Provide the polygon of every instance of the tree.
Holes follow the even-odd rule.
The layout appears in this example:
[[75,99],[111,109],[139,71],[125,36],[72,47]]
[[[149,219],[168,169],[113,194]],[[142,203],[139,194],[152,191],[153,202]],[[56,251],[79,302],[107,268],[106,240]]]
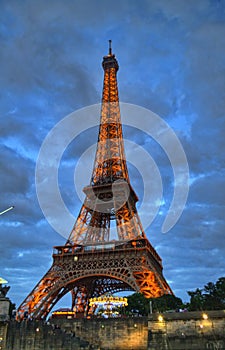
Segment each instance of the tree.
[[187,292],[190,297],[189,311],[192,311],[203,310],[204,296],[203,298],[202,292],[203,291],[198,288],[194,291],[189,291]]
[[131,295],[127,296],[128,306],[125,307],[125,313],[128,314],[139,315],[144,316],[148,315],[149,309],[149,301],[147,298],[146,299],[142,293],[135,293]]
[[152,301],[152,306],[153,312],[164,312],[170,310],[178,310],[182,308],[183,307],[183,303],[181,299],[173,295],[167,294],[168,295],[164,295],[158,298],[152,298],[148,300]]
[[173,309],[171,310],[176,310],[182,308],[183,304],[181,299],[173,295],[164,295],[158,298],[145,298],[143,294],[139,293],[135,293],[127,297],[128,301],[128,306],[125,307],[125,309],[126,313],[131,314],[137,314],[143,316],[147,316],[150,312],[150,301],[152,304],[152,308],[153,312],[163,312]]
[[221,279],[220,277],[216,283],[216,287],[217,293],[220,298],[220,300],[225,308],[225,277],[221,277]]
[[225,307],[225,278],[221,276],[215,284],[213,282],[209,282],[205,285],[203,289],[198,288],[194,291],[187,291],[191,298],[190,300],[189,309],[190,311],[201,310],[215,310],[224,309]]

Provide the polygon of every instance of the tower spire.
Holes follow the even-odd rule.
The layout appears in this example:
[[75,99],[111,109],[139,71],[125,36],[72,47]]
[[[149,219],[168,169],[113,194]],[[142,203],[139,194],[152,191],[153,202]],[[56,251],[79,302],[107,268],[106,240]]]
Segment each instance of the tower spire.
[[[117,73],[119,66],[115,56],[111,54],[103,57],[102,65],[104,70],[104,77],[102,97],[101,117],[100,121],[98,141],[94,165],[91,182],[92,185],[113,182],[119,179],[123,179],[129,182],[128,173],[125,157],[120,111],[117,78]],[[109,50],[112,49],[110,45]]]
[[[89,244],[89,242],[106,242],[115,238],[120,241],[124,241],[138,237],[145,237],[145,235],[135,205],[138,199],[130,183],[125,155],[120,111],[117,81],[117,73],[119,66],[114,54],[103,57],[102,65],[104,70],[104,77],[102,97],[102,104],[98,140],[93,170],[90,185],[85,187],[83,190],[86,195],[85,200],[73,229],[69,237],[69,242],[81,244]],[[116,221],[116,233],[111,230],[111,220]]]
[[109,40],[109,55],[112,55],[112,50],[111,43],[112,45],[112,40]]

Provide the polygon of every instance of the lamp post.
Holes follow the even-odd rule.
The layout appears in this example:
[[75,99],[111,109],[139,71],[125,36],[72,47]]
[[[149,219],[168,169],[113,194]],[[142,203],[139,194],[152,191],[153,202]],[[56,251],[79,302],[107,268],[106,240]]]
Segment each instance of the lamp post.
[[149,304],[150,310],[150,314],[152,314],[152,301],[150,301]]
[[0,215],[1,215],[13,209],[15,207],[13,206],[10,207],[6,209],[1,212],[0,211]]

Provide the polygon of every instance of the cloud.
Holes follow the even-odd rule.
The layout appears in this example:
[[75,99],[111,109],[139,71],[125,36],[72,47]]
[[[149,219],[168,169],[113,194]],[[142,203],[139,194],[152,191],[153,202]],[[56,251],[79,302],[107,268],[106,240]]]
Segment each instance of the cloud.
[[[0,107],[1,125],[0,134],[1,156],[1,210],[12,204],[16,208],[1,217],[1,273],[11,284],[10,296],[18,305],[51,265],[51,250],[53,245],[65,243],[63,238],[56,234],[46,222],[39,206],[35,189],[35,165],[42,142],[57,122],[76,109],[101,101],[103,73],[101,65],[102,56],[107,54],[107,39],[113,39],[113,50],[118,58],[119,64],[118,80],[120,100],[148,108],[165,119],[178,135],[186,153],[191,174],[190,191],[187,204],[182,216],[174,228],[165,235],[161,234],[161,226],[171,202],[173,186],[173,173],[166,155],[153,140],[131,128],[124,128],[125,137],[142,146],[154,159],[162,177],[164,192],[158,215],[146,232],[150,241],[163,258],[164,272],[178,296],[186,297],[186,290],[194,289],[224,274],[223,264],[224,250],[223,238],[224,226],[224,118],[224,31],[224,3],[217,1],[165,1],[114,1],[113,7],[110,1],[85,1],[59,0],[47,2],[43,0],[18,2],[14,1],[0,1],[0,43],[2,48],[0,58]],[[90,130],[77,138],[64,153],[59,170],[59,184],[63,199],[76,217],[81,205],[73,185],[74,167],[87,148],[97,141],[97,130]],[[141,201],[143,196],[143,181],[138,170],[130,167],[131,182]],[[93,167],[93,154],[85,158],[85,167]],[[155,204],[150,202],[146,208],[146,214]],[[56,215],[60,216],[60,212],[55,208]]]

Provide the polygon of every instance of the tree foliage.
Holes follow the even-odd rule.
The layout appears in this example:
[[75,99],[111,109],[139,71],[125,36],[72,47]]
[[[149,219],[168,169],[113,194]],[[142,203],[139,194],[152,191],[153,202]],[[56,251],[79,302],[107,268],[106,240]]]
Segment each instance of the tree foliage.
[[183,308],[183,303],[181,299],[173,295],[171,295],[167,294],[169,295],[164,295],[158,298],[153,298],[148,300],[152,301],[152,306],[153,312],[163,312],[171,310],[178,311],[178,310]]
[[147,298],[146,299],[142,293],[135,293],[133,294],[128,296],[127,298],[128,302],[128,306],[125,307],[125,313],[129,315],[137,315],[144,316],[148,315],[149,311],[149,302]]
[[[129,314],[145,316],[149,314],[150,313],[150,309],[151,307],[153,312],[163,312],[173,309],[171,310],[176,310],[182,308],[183,304],[181,299],[176,297],[177,296],[169,295],[164,295],[158,298],[151,298],[149,299],[145,298],[143,294],[139,293],[135,293],[127,297],[128,301],[128,305],[125,309],[126,313]],[[150,304],[151,302],[151,306],[150,308]]]
[[225,309],[225,277],[220,277],[216,283],[210,282],[205,285],[203,289],[198,288],[194,291],[188,291],[188,295],[190,296],[190,303],[188,308],[190,311],[201,310],[214,310]]
[[225,309],[225,277],[220,277],[216,283],[210,282],[205,285],[203,289],[198,288],[194,291],[189,291],[187,292],[190,297],[190,302],[184,305],[181,299],[173,295],[164,295],[158,298],[151,298],[149,299],[145,298],[143,294],[139,293],[135,293],[127,297],[128,301],[128,305],[123,309],[126,315],[136,315],[145,316],[149,314],[151,308],[153,312],[164,312],[169,310],[173,310],[175,311],[186,308],[190,311],[205,310],[214,310]]

